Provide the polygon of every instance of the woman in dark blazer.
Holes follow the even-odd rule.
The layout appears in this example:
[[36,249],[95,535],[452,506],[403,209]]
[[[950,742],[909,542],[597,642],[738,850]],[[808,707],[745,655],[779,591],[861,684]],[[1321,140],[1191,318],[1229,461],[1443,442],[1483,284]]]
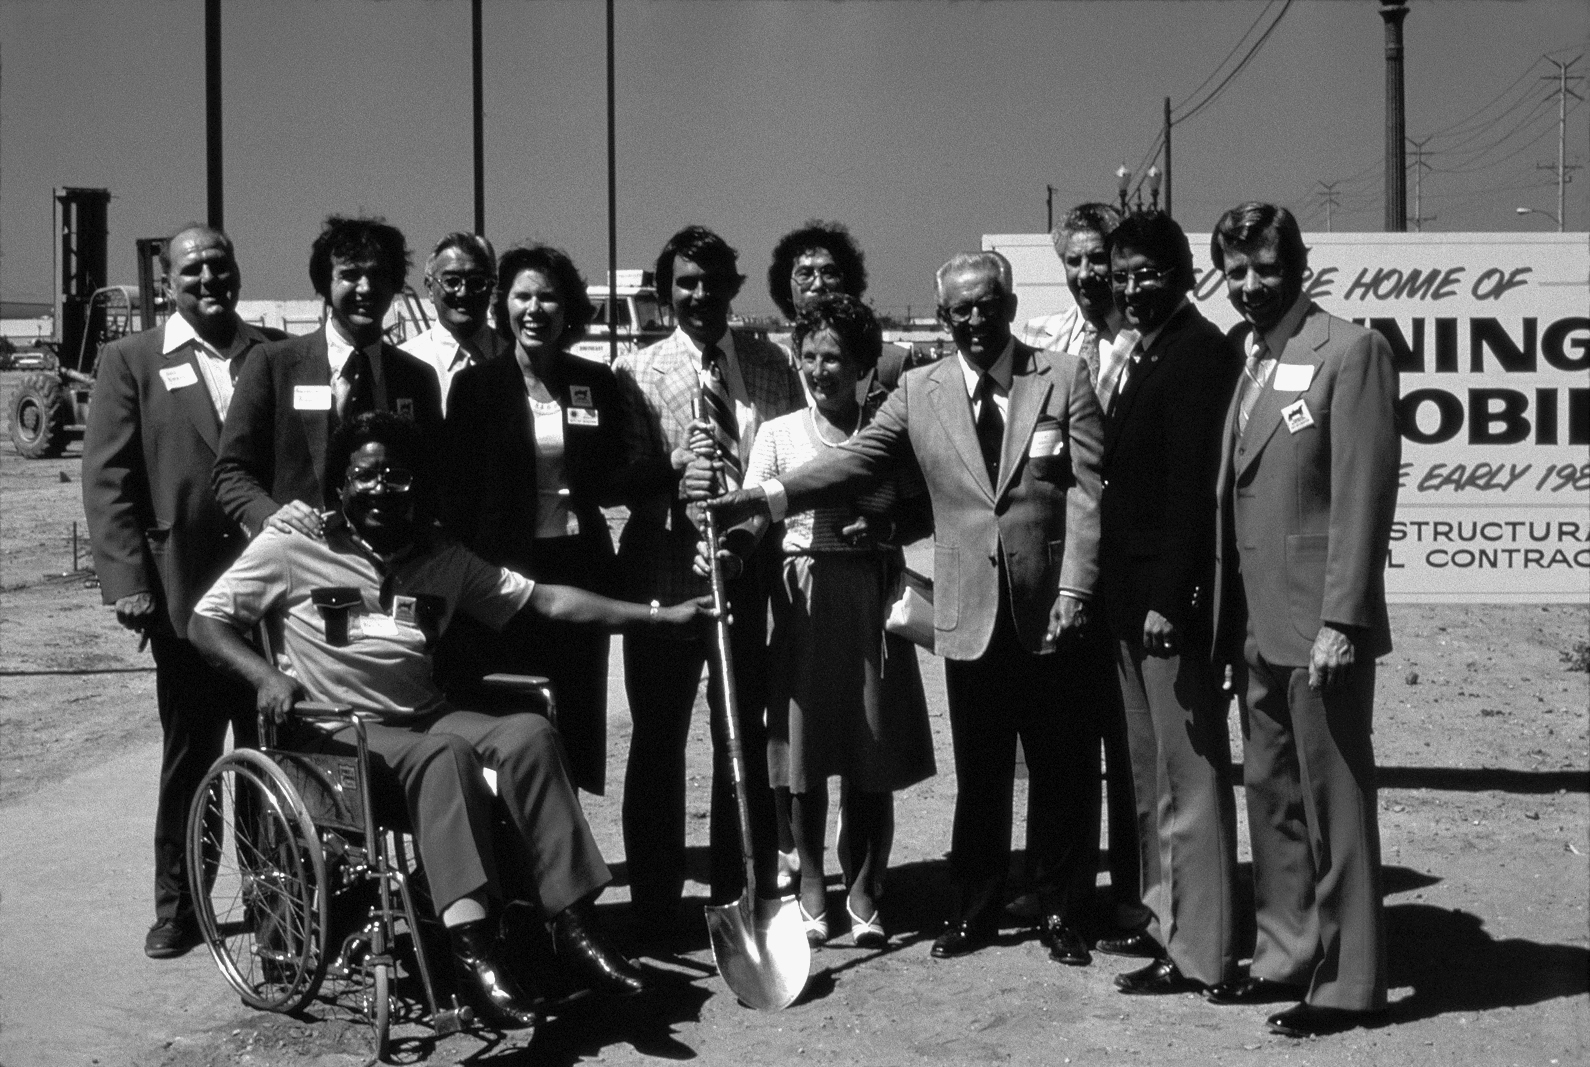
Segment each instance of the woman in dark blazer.
[[[611,594],[616,585],[613,541],[601,507],[618,503],[610,479],[621,463],[616,382],[609,367],[571,354],[567,349],[583,336],[594,314],[584,279],[564,251],[540,245],[510,249],[499,262],[495,319],[512,343],[512,353],[463,370],[453,384],[446,424],[448,484],[444,488],[446,524],[465,545],[490,562],[517,570],[532,578]],[[535,621],[511,627],[498,637],[473,626],[443,656],[450,680],[466,679],[496,670],[548,675],[556,690],[559,720],[575,785],[599,795],[604,791],[606,690],[609,636],[602,628]]]

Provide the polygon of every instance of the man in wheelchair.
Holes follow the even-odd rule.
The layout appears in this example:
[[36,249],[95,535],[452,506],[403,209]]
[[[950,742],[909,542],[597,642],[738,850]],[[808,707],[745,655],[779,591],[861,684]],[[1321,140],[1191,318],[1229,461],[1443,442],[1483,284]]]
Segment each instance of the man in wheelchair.
[[[557,730],[537,714],[488,715],[453,707],[433,681],[431,652],[456,611],[499,629],[521,610],[569,623],[692,625],[711,611],[700,601],[665,607],[612,600],[577,588],[542,584],[483,561],[441,535],[416,512],[416,475],[428,465],[420,435],[407,417],[371,411],[345,423],[335,438],[329,469],[344,472],[339,505],[326,519],[324,539],[266,529],[196,606],[191,639],[208,660],[254,685],[259,712],[277,722],[288,722],[294,702],[305,699],[354,706],[379,716],[366,730],[374,780],[402,795],[436,907],[479,1007],[500,1025],[535,1026],[532,1000],[504,968],[490,906],[529,891],[546,921],[557,956],[598,992],[627,997],[645,991],[645,976],[595,931],[588,908],[611,879],[568,778]],[[523,866],[534,885],[506,893],[493,850],[493,799],[482,770],[494,770]],[[300,724],[298,748],[351,753],[350,726],[327,733]],[[267,662],[242,635],[264,618],[281,623],[278,663]]]

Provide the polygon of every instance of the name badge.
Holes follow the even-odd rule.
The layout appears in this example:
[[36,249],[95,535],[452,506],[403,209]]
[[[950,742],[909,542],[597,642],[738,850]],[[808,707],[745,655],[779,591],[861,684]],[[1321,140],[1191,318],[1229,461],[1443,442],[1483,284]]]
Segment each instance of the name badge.
[[570,404],[575,407],[586,408],[595,408],[591,387],[573,384],[570,388]]
[[400,416],[412,419],[414,416],[414,402],[412,398],[397,398],[395,402],[396,414]]
[[398,622],[391,617],[378,613],[363,613],[359,617],[360,636],[370,638],[395,638],[399,636]]
[[1300,399],[1293,404],[1282,409],[1282,416],[1290,432],[1295,434],[1316,424],[1304,400]]
[[1042,458],[1062,454],[1065,449],[1065,439],[1060,426],[1056,423],[1040,425],[1035,430],[1029,448],[1029,458]]
[[293,391],[293,409],[303,411],[329,411],[332,407],[332,390],[330,385],[296,385]]
[[195,371],[191,364],[184,363],[168,368],[164,368],[159,371],[160,376],[167,390],[171,391],[196,384],[198,379]]
[[599,426],[599,413],[593,408],[572,406],[566,409],[567,423],[572,426],[578,426],[595,427]]
[[1311,383],[1315,368],[1312,364],[1295,365],[1277,364],[1273,379],[1273,387],[1276,391],[1291,392],[1300,392],[1308,389]]

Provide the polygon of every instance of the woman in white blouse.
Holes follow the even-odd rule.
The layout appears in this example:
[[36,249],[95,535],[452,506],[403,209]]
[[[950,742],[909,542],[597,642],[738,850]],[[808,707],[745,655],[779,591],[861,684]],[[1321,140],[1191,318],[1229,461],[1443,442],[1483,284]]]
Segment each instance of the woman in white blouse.
[[[809,940],[820,943],[829,936],[823,856],[829,776],[841,776],[845,854],[838,858],[847,883],[846,911],[854,943],[872,948],[885,942],[879,903],[892,835],[892,793],[935,774],[932,739],[913,645],[883,632],[885,601],[903,563],[899,545],[930,532],[930,516],[920,478],[886,485],[854,501],[791,516],[782,525],[782,582],[774,591],[768,757],[772,786],[789,794],[792,832],[799,857],[799,900]],[[812,401],[807,409],[771,420],[760,430],[745,473],[747,486],[781,475],[844,441],[865,425],[875,407],[857,401],[857,381],[877,364],[882,334],[873,313],[853,296],[831,293],[799,309],[791,344]]]
[[[618,585],[613,544],[602,508],[620,503],[612,478],[622,459],[616,382],[606,365],[573,355],[568,348],[583,337],[594,312],[582,277],[566,253],[543,244],[508,250],[499,262],[495,320],[512,342],[512,352],[461,371],[453,386],[446,425],[447,454],[446,525],[470,548],[490,562],[516,569],[535,579],[572,585],[611,595]],[[500,640],[473,631],[446,651],[449,680],[507,669],[547,675],[556,687],[559,723],[576,785],[596,794],[604,792],[606,691],[609,635],[600,628],[540,622],[509,629]]]

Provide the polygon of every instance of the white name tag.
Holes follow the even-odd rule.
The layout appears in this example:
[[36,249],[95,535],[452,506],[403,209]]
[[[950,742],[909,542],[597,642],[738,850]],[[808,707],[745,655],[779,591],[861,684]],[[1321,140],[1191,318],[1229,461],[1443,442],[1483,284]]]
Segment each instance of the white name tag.
[[1299,392],[1309,389],[1315,369],[1312,364],[1297,365],[1277,364],[1273,380],[1273,388],[1278,391]]
[[183,363],[172,367],[164,368],[159,371],[160,376],[167,390],[171,391],[196,384],[198,379],[195,371],[191,364]]
[[293,408],[297,410],[318,411],[329,411],[332,407],[332,391],[330,385],[297,385],[293,391]]
[[1065,440],[1062,431],[1057,427],[1044,427],[1035,430],[1029,448],[1029,458],[1042,458],[1062,454],[1065,448]]
[[1304,400],[1300,399],[1293,404],[1282,409],[1282,416],[1290,432],[1294,434],[1316,424]]
[[399,636],[398,622],[391,617],[384,614],[374,613],[367,613],[360,616],[360,627],[362,636],[372,638],[395,638]]
[[595,410],[590,408],[570,406],[566,411],[568,425],[574,426],[583,426],[594,427],[599,426],[599,413]]

